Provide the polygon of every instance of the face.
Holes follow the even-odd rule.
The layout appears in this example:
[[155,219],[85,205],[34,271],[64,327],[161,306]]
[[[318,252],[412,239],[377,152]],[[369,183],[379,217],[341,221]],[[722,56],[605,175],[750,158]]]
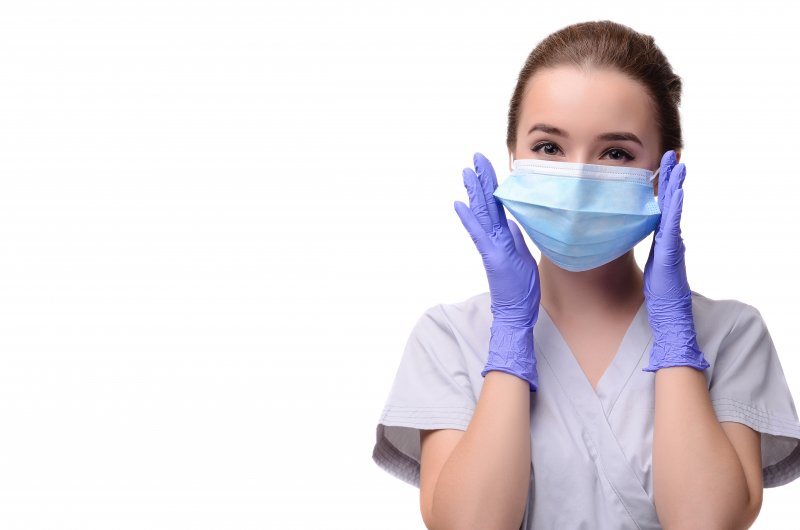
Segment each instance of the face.
[[[584,72],[571,65],[540,70],[529,80],[521,107],[515,150],[509,153],[516,159],[539,159],[645,168],[654,171],[659,167],[661,159],[659,132],[655,122],[655,110],[647,93],[642,85],[616,71],[596,69]],[[654,183],[654,193],[657,194],[657,179]],[[681,152],[675,151],[678,160]]]

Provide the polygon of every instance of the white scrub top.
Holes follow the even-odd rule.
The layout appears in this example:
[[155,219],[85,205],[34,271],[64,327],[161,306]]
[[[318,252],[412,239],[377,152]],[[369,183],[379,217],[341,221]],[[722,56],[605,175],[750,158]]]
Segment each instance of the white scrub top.
[[[655,402],[655,373],[641,371],[648,365],[652,336],[644,302],[629,326],[616,355],[594,390],[552,320],[541,306],[533,334],[539,381],[538,391],[530,394],[532,464],[529,494],[521,529],[660,528],[653,500],[652,449]],[[377,427],[373,459],[383,470],[419,488],[420,429],[467,429],[485,378],[479,375],[487,362],[491,323],[490,296],[487,292],[453,304],[440,304],[427,309],[412,330]],[[764,488],[785,485],[800,476],[800,421],[779,359],[763,318],[756,308],[735,300],[712,300],[692,291],[692,305],[698,343],[711,367],[705,371],[711,401],[718,420],[739,422],[760,432]]]

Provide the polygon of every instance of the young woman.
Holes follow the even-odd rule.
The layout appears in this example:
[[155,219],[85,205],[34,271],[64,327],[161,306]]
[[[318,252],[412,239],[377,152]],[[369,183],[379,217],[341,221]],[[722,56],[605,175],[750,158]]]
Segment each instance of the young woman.
[[[686,165],[678,161],[683,144],[678,110],[682,82],[651,38],[611,21],[573,24],[549,36],[533,50],[521,71],[510,105],[507,138],[511,174],[499,187],[493,166],[479,153],[463,175],[470,206],[456,200],[455,209],[482,257],[491,290],[455,304],[440,304],[426,310],[413,329],[377,429],[373,460],[388,472],[420,488],[420,508],[425,525],[433,529],[662,528],[748,528],[760,511],[763,487],[781,486],[800,476],[800,421],[765,320],[754,307],[735,300],[711,300],[689,289],[680,226]],[[654,240],[643,272],[634,260],[633,246],[654,231]],[[532,257],[516,222],[505,217],[505,205],[543,253],[538,265]]]

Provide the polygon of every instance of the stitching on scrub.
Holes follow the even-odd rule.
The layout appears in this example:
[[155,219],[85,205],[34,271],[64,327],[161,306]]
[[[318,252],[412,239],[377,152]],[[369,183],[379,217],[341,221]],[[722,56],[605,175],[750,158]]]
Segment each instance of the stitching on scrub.
[[[470,422],[466,421],[457,420],[449,418],[427,418],[423,419],[411,418],[386,418],[378,422],[385,427],[401,427],[415,429],[427,428],[433,426],[437,428],[455,428],[458,430],[466,430]],[[395,425],[396,422],[401,424]]]
[[409,406],[395,405],[391,405],[385,408],[390,409],[412,409],[416,410],[431,409],[461,409],[465,410],[474,411],[474,408],[457,406],[425,406],[427,405],[419,406]]
[[393,413],[388,413],[380,417],[383,419],[393,418],[402,419],[426,420],[441,419],[451,419],[455,421],[460,421],[471,418],[472,416],[466,414],[462,415],[435,415],[437,416],[429,415],[411,415],[399,413],[391,414]]
[[[771,420],[771,419],[753,415],[740,408],[714,408],[718,415],[725,418],[730,417],[741,419],[748,420],[757,425],[762,429],[777,430],[783,433],[791,433],[796,437],[800,437],[800,427],[793,425],[782,424]],[[721,418],[719,421],[728,421]],[[770,435],[775,433],[766,433]]]
[[796,422],[787,422],[777,417],[758,413],[746,407],[723,403],[716,407],[714,407],[724,411],[732,411],[730,410],[740,411],[741,413],[757,419],[760,421],[766,421],[778,424],[782,422],[785,426],[798,428]]
[[[419,428],[419,426],[426,426],[435,425],[441,428],[456,426],[464,427],[465,430],[470,421],[465,421],[449,418],[387,418],[380,421],[385,427],[396,427]],[[384,423],[383,421],[392,423],[397,422],[409,423],[412,425],[392,425]]]
[[715,407],[715,411],[718,416],[723,416],[718,421],[728,421],[726,418],[730,417],[751,422],[758,427],[756,430],[762,430],[779,431],[779,433],[769,432],[764,434],[785,436],[790,434],[794,437],[800,437],[800,428],[796,425],[784,424],[774,421],[770,418],[766,418],[751,414],[744,409],[735,407],[729,408],[723,408]]
[[712,400],[712,404],[715,403],[720,402],[724,405],[726,404],[730,406],[739,407],[749,412],[766,418],[776,422],[783,423],[793,427],[798,428],[799,426],[797,421],[791,418],[785,420],[784,417],[773,414],[768,411],[754,407],[746,403],[730,398],[717,398]]
[[420,422],[443,421],[443,420],[462,423],[466,421],[467,423],[472,418],[467,416],[463,417],[445,416],[415,416],[393,415],[387,415],[381,417],[380,421],[411,421]]
[[395,410],[391,408],[387,408],[382,412],[381,419],[388,417],[410,419],[456,419],[461,420],[471,418],[475,411],[466,411],[452,410],[452,414],[447,414],[447,410],[437,410],[433,411],[419,410]]
[[[726,418],[730,417],[742,420],[746,420],[759,427],[759,429],[765,429],[769,428],[769,423],[771,422],[765,420],[761,417],[751,414],[744,409],[736,407],[724,408],[718,408],[720,407],[714,409],[720,417]],[[720,418],[719,421],[727,421],[727,420]]]
[[411,409],[405,410],[398,410],[389,408],[383,411],[383,414],[396,414],[412,416],[413,415],[429,415],[433,414],[440,415],[451,415],[468,416],[473,414],[473,411],[455,409],[451,410],[446,409],[442,410],[415,410]]

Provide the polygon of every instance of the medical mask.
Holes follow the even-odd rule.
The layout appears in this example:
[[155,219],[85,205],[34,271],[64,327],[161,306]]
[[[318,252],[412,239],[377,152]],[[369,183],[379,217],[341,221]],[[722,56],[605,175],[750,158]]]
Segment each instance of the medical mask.
[[657,227],[661,213],[651,185],[658,172],[640,168],[529,159],[512,161],[513,172],[495,189],[494,194],[525,230],[544,256],[563,269],[574,272],[592,269],[605,264],[625,254]]

